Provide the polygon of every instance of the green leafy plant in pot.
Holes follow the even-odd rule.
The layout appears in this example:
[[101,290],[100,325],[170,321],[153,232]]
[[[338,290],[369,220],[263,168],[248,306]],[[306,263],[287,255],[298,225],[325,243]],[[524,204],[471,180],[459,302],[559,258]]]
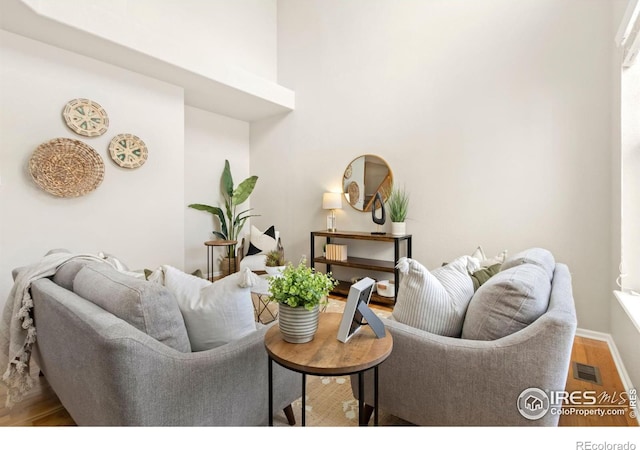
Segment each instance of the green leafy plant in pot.
[[269,277],[269,291],[271,301],[279,303],[279,327],[285,341],[293,343],[302,343],[312,341],[318,326],[319,307],[328,304],[328,296],[330,292],[337,283],[330,273],[325,274],[307,266],[304,257],[296,267],[289,262],[279,277]]
[[408,211],[409,199],[409,195],[404,188],[398,188],[394,186],[388,194],[387,197],[387,205],[390,218],[392,222],[392,235],[402,235],[406,234],[406,219]]
[[[221,207],[202,204],[191,204],[187,207],[210,213],[219,220],[220,231],[214,230],[212,234],[223,240],[237,241],[241,231],[248,218],[257,216],[249,214],[252,209],[249,209],[238,212],[238,206],[248,200],[256,185],[258,178],[257,176],[251,176],[247,178],[235,187],[230,167],[229,161],[225,159],[225,166],[221,178],[221,191],[224,201],[224,211]],[[232,272],[236,272],[235,263],[236,245],[232,245],[228,247],[228,252],[225,259],[233,259]],[[229,260],[222,262],[221,266],[224,270],[228,270],[229,264]]]

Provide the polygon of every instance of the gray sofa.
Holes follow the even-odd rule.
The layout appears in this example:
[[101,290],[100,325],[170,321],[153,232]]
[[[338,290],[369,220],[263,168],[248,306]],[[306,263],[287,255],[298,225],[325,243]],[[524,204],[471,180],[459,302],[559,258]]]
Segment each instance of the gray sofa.
[[[259,325],[257,331],[220,347],[200,352],[191,352],[179,308],[172,306],[173,299],[165,287],[119,273],[110,267],[107,278],[97,278],[95,273],[84,273],[82,264],[67,263],[53,277],[35,280],[30,288],[34,302],[33,313],[38,335],[34,353],[36,363],[68,412],[78,425],[103,426],[247,426],[267,425],[268,420],[268,361],[263,339],[268,327]],[[274,414],[281,414],[299,395],[301,387],[299,375],[282,368],[275,368],[278,372],[274,376]],[[91,302],[74,291],[82,274],[85,293],[90,288]],[[132,295],[136,303],[132,306],[116,306],[119,298]],[[137,319],[123,320],[123,315],[141,313]]]
[[[508,334],[497,339],[482,337],[471,339],[460,337],[443,336],[418,329],[393,320],[383,319],[386,329],[393,337],[393,350],[390,356],[379,368],[379,408],[416,425],[452,426],[556,426],[560,415],[547,412],[543,417],[535,419],[525,418],[518,410],[519,395],[529,388],[538,388],[544,391],[565,389],[573,342],[577,323],[569,269],[566,265],[547,261],[547,271],[552,276],[546,311],[530,324],[516,324],[518,331],[511,332],[512,318],[502,311],[495,314],[474,306],[474,302],[481,292],[494,296],[492,307],[504,300],[513,302],[513,295],[524,290],[508,284],[509,274],[505,270],[482,285],[472,297],[467,310],[464,328],[469,321],[478,322],[503,330]],[[504,268],[513,272],[523,272],[531,262],[525,258],[518,261],[506,261]],[[365,392],[365,403],[373,405],[372,392]],[[357,383],[352,379],[353,394],[358,397]],[[536,286],[526,285],[525,294]],[[561,406],[550,404],[549,408]],[[368,379],[365,385],[372,385]]]

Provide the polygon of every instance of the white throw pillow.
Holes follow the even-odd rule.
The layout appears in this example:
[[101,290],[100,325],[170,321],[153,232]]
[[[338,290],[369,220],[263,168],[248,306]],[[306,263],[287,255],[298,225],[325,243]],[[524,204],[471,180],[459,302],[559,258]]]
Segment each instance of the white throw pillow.
[[256,330],[250,287],[252,283],[246,279],[247,275],[242,273],[235,273],[212,283],[207,280],[189,274],[170,266],[163,266],[149,278],[165,285],[175,296],[180,310],[184,319],[192,351],[202,351],[220,346],[242,337]]
[[269,252],[277,249],[276,231],[273,225],[268,228],[263,232],[253,225],[252,224],[250,235],[250,244],[247,252],[247,256],[262,254],[266,255]]
[[491,258],[487,257],[484,251],[481,246],[478,246],[476,250],[470,255],[480,261],[480,266],[485,268],[492,266],[496,264],[503,264],[507,257],[507,250],[504,250],[494,257]]
[[200,296],[191,298],[189,302],[183,302],[179,306],[184,318],[193,351],[202,351],[217,347],[243,337],[256,330],[250,287],[240,288],[240,273],[235,273],[213,283],[201,289]]
[[469,256],[462,256],[449,263],[430,272],[416,260],[405,258],[400,259],[397,266],[401,273],[401,279],[396,303],[391,317],[397,321],[422,330],[445,336],[459,337],[468,305],[474,293],[473,282],[468,272],[478,266],[477,260]]

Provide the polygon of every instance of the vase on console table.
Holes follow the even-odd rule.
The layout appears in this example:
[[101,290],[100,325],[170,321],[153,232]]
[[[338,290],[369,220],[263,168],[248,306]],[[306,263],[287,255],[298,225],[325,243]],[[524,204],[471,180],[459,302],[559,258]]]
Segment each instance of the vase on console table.
[[406,222],[392,222],[392,230],[391,228],[392,235],[397,236],[404,236],[406,233]]

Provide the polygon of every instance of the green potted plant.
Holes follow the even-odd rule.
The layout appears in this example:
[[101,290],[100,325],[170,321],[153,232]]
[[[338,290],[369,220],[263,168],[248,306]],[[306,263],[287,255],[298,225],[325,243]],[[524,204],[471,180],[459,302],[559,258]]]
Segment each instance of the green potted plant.
[[279,327],[285,341],[293,343],[302,343],[311,341],[317,329],[320,306],[327,304],[329,293],[337,283],[330,273],[324,274],[306,266],[306,257],[296,266],[289,262],[279,276],[269,278],[269,291],[271,301],[278,303],[279,311]]
[[268,275],[274,276],[280,274],[284,269],[286,264],[283,251],[279,250],[272,250],[266,254],[265,265],[265,269]]
[[[249,215],[250,209],[237,212],[238,206],[245,202],[249,197],[253,191],[258,180],[258,176],[251,176],[242,181],[237,187],[234,187],[234,183],[230,167],[229,161],[225,159],[225,166],[221,178],[221,183],[222,187],[221,191],[224,201],[224,210],[217,206],[212,206],[204,204],[191,204],[187,207],[210,213],[219,220],[220,231],[214,230],[213,234],[222,240],[237,241],[241,231],[247,219],[256,215]],[[231,266],[231,272],[236,272],[235,263],[236,245],[230,245],[228,248],[228,254],[221,264],[221,268],[225,271]]]
[[387,205],[392,225],[392,235],[406,235],[406,220],[408,209],[409,199],[409,195],[404,188],[398,188],[394,186],[391,190],[387,197]]

